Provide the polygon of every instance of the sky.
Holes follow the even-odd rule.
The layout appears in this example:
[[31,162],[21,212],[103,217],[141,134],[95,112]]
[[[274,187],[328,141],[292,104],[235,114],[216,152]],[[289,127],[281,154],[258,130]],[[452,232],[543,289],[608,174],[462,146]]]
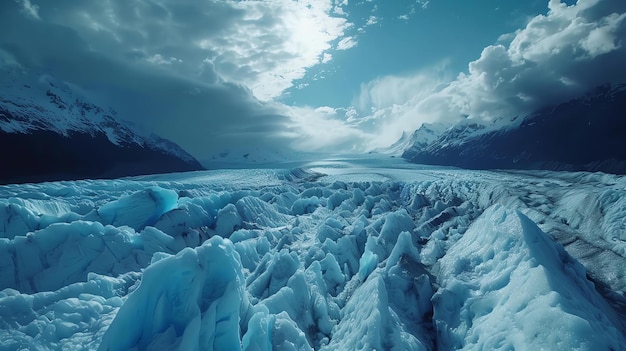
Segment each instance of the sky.
[[79,88],[99,102],[114,107],[119,116],[176,142],[201,161],[223,151],[255,148],[340,153],[362,152],[392,144],[405,132],[411,132],[424,123],[442,122],[451,123],[467,117],[483,120],[529,114],[535,109],[579,97],[600,84],[626,83],[626,0],[551,0],[507,1],[485,0],[478,2],[454,0],[284,0],[249,1],[218,0],[109,0],[105,1],[37,0],[7,0],[0,2],[0,67],[16,67],[34,74],[50,74]]

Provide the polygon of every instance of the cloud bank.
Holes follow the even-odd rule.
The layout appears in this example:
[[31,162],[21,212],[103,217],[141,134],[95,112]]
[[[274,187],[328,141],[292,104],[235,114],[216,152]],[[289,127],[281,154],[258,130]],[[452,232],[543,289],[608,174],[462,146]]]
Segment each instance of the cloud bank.
[[354,105],[358,107],[364,120],[375,120],[379,132],[373,144],[377,146],[391,143],[400,136],[402,130],[412,131],[425,122],[456,122],[464,116],[485,120],[527,114],[539,108],[581,96],[599,85],[626,83],[626,42],[626,2],[607,0],[579,0],[576,4],[569,6],[557,0],[550,0],[547,14],[533,17],[524,28],[501,37],[500,42],[485,48],[478,59],[469,63],[467,72],[461,73],[454,79],[446,83],[441,73],[444,66],[401,77],[383,77],[361,86],[361,93],[355,98]]

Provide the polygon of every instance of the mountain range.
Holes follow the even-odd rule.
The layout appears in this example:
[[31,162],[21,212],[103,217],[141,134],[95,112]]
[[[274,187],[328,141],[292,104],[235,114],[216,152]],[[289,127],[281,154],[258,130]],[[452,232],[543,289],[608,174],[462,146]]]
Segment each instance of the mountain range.
[[626,138],[626,119],[624,115],[626,108],[626,83],[617,87],[601,86],[582,97],[563,103],[541,109],[525,117],[501,118],[489,123],[483,123],[469,117],[447,129],[439,125],[431,125],[425,124],[413,133],[401,157],[415,163],[453,166],[471,169],[540,169],[566,171],[600,171],[618,174],[626,174],[626,148],[623,143]]
[[148,132],[120,119],[114,110],[96,104],[83,94],[79,88],[61,81],[50,75],[38,75],[15,71],[4,71],[0,89],[0,147],[3,151],[0,184],[93,178],[112,178],[145,174],[197,170],[204,169],[197,160],[173,142]]
[[[0,184],[93,178],[115,178],[134,175],[199,170],[204,168],[197,160],[173,142],[142,130],[118,117],[114,110],[95,103],[78,87],[61,81],[48,74],[36,75],[18,71],[4,71],[0,87],[0,146],[3,151],[3,166],[0,170]],[[424,124],[411,135],[405,134],[393,146],[376,152],[398,155],[414,163],[453,166],[471,169],[541,169],[571,171],[600,171],[626,175],[626,148],[622,145],[626,137],[626,120],[622,114],[626,109],[626,83],[616,87],[602,86],[580,98],[542,109],[524,117],[500,118],[487,123],[468,117],[455,124]],[[206,163],[225,166],[232,164],[278,162],[274,159],[290,158],[281,153],[243,152],[237,153],[224,153]],[[241,154],[241,161],[230,155]]]

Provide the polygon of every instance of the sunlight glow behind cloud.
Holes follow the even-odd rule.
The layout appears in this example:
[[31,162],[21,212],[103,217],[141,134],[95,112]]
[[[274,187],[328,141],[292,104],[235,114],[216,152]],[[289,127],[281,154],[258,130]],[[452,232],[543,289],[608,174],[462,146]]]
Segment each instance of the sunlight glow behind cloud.
[[38,9],[43,20],[65,26],[77,31],[89,44],[91,48],[121,59],[145,58],[149,62],[162,64],[176,61],[182,65],[168,67],[175,73],[191,78],[200,78],[205,63],[209,62],[223,80],[244,84],[261,100],[268,100],[280,96],[283,91],[292,86],[292,82],[303,77],[307,69],[319,63],[324,51],[329,50],[333,42],[342,38],[345,32],[351,25],[344,16],[334,13],[332,9],[341,8],[342,4],[334,5],[332,0],[220,1],[169,1],[155,2],[144,0],[129,2],[121,0],[98,2],[57,1],[53,3],[43,2],[38,6],[27,0],[22,0],[23,9],[36,17]]

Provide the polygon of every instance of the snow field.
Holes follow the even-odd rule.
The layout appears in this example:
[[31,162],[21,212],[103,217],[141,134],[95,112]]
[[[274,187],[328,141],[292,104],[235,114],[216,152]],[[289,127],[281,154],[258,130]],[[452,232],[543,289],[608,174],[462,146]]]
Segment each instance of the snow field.
[[[623,234],[625,180],[600,174],[546,172],[529,174],[456,171],[415,171],[414,181],[394,180],[399,174],[388,170],[382,183],[380,170],[355,182],[354,174],[325,177],[302,169],[287,171],[247,170],[206,172],[110,181],[60,182],[0,187],[0,350],[98,349],[103,350],[341,350],[556,349],[589,350],[626,348],[623,304],[625,288]],[[571,249],[589,264],[584,268],[565,248],[593,241],[597,255]],[[598,291],[588,277],[595,278],[604,287]],[[613,263],[607,264],[604,255],[609,254]],[[594,210],[587,207],[593,198]]]

